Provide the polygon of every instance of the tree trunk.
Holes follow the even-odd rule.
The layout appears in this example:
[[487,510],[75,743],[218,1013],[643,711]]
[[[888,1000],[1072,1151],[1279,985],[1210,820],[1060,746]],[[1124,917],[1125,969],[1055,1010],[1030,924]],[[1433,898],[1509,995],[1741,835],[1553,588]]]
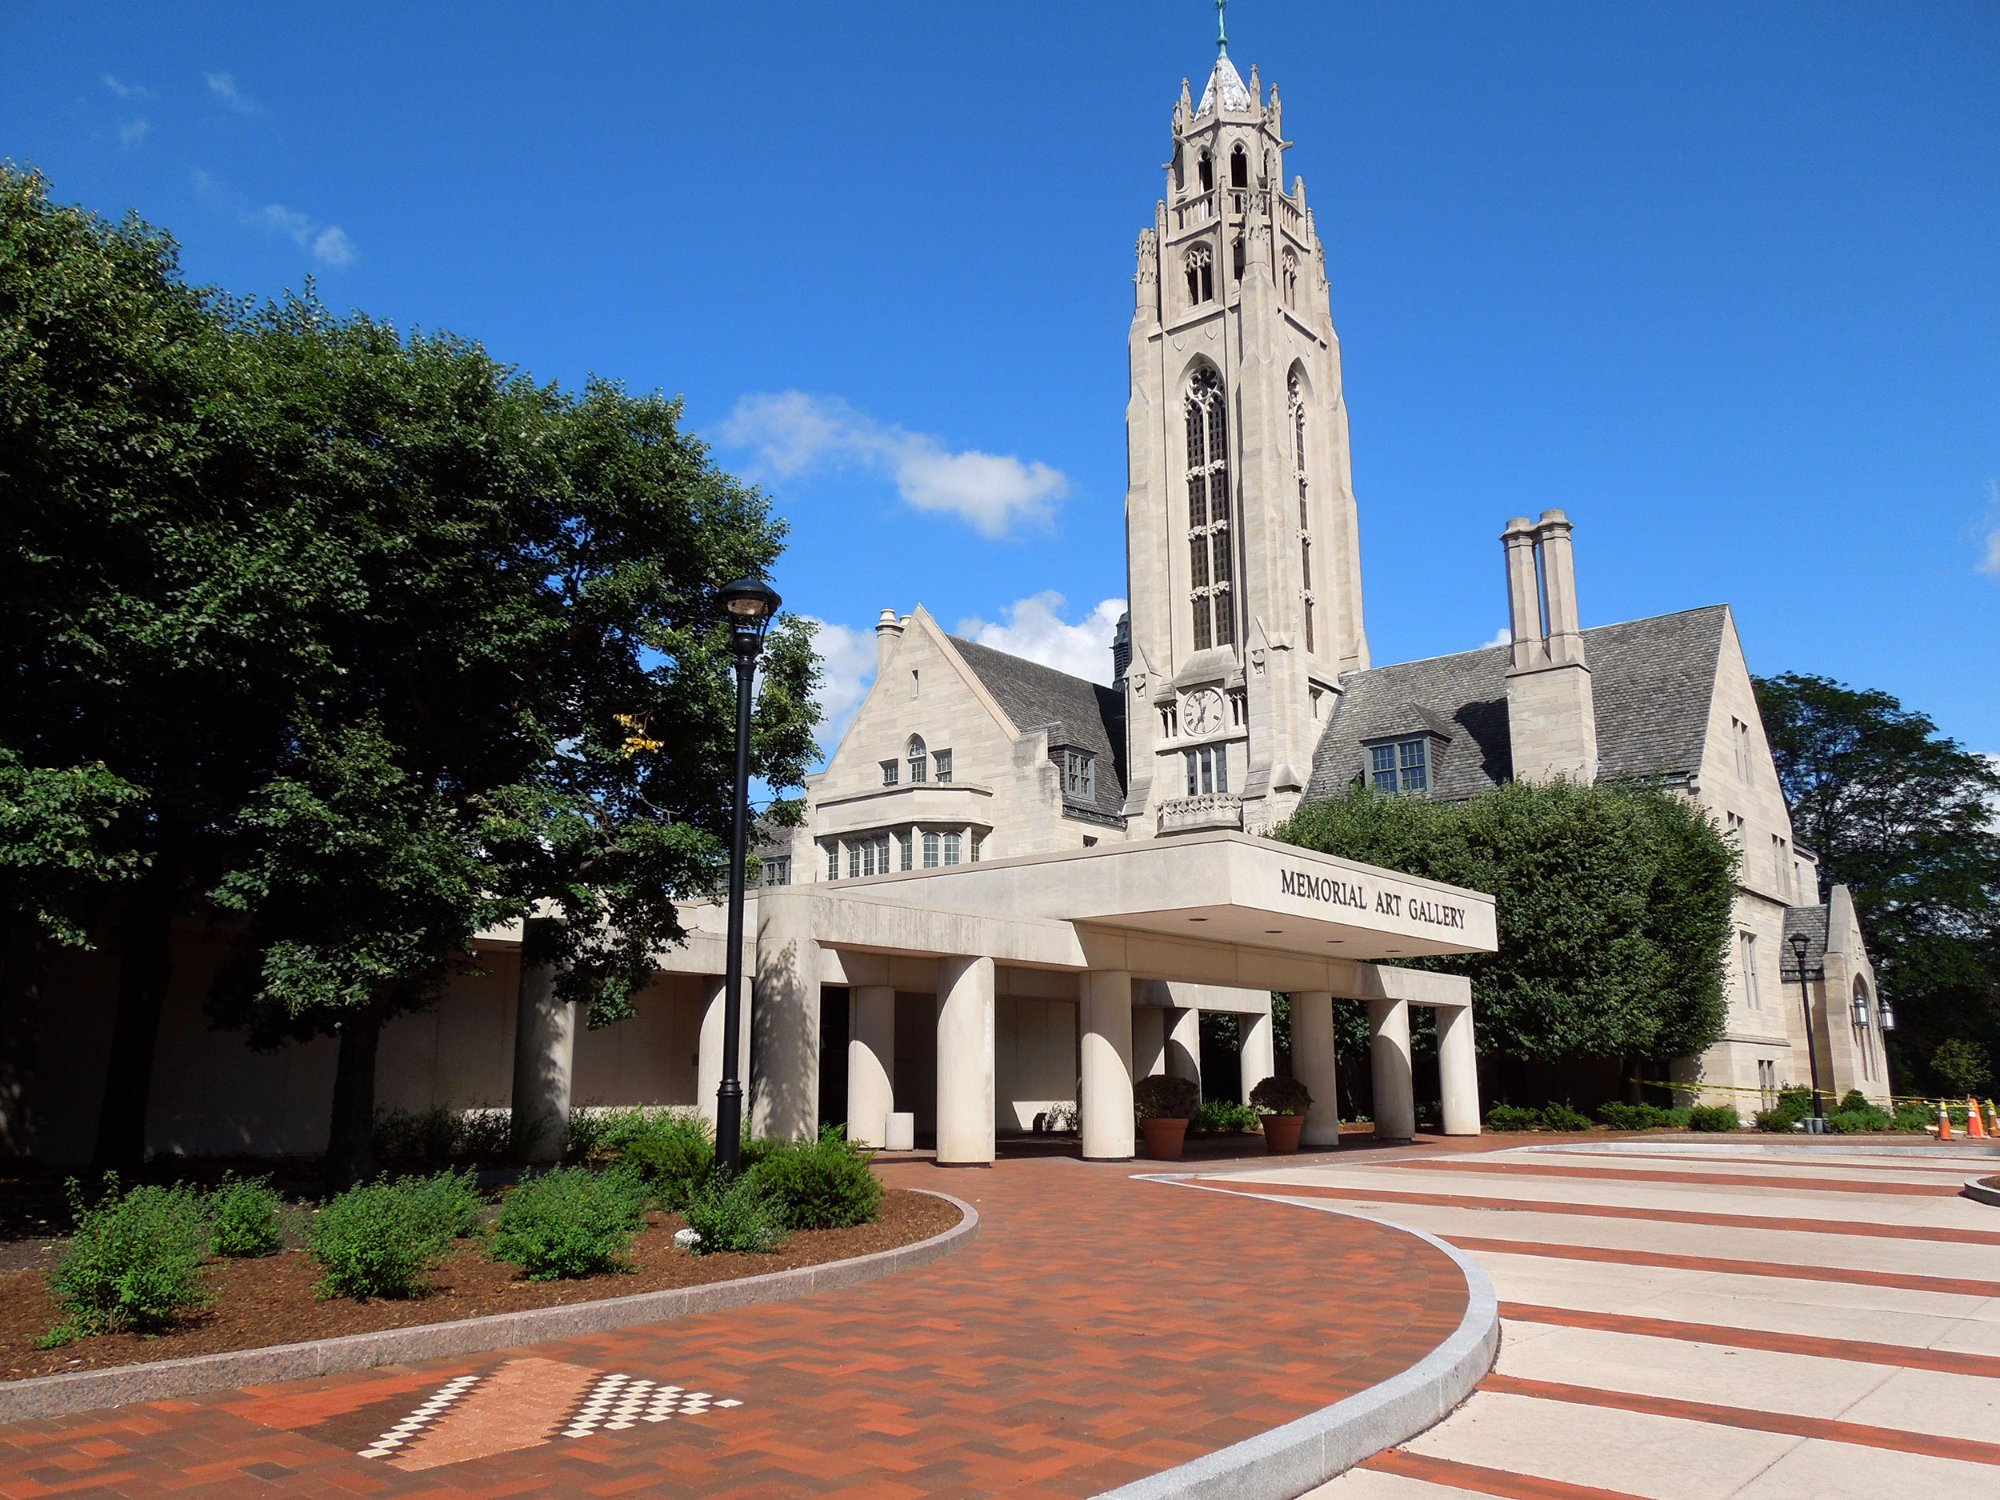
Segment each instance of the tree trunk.
[[324,1173],[326,1189],[337,1192],[367,1179],[374,1172],[373,1135],[376,1089],[376,1064],[383,1019],[381,1008],[372,1007],[344,1016],[339,1033],[339,1047]]
[[171,942],[177,880],[164,858],[135,883],[124,915],[115,1014],[93,1157],[95,1170],[131,1173],[143,1165],[146,1149],[146,1126],[159,1024],[171,969]]

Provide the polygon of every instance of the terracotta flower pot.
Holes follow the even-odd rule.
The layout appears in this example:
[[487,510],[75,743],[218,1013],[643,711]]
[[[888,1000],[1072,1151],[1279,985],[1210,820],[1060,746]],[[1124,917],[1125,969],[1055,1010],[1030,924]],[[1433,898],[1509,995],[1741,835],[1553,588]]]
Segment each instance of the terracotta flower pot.
[[1140,1122],[1148,1157],[1155,1160],[1170,1161],[1181,1161],[1188,1120],[1184,1118],[1147,1118]]
[[1299,1150],[1301,1134],[1305,1120],[1304,1114],[1265,1114],[1261,1121],[1268,1154],[1296,1154]]

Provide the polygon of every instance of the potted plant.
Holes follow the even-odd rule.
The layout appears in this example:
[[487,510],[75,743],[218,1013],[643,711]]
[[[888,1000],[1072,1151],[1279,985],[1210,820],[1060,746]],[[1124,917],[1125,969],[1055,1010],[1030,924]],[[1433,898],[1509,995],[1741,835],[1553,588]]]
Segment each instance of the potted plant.
[[1252,1090],[1249,1103],[1261,1113],[1268,1154],[1296,1154],[1306,1115],[1314,1101],[1304,1083],[1294,1078],[1271,1076],[1263,1079]]
[[1134,1101],[1148,1156],[1155,1160],[1174,1161],[1180,1160],[1187,1126],[1199,1103],[1199,1087],[1191,1080],[1165,1075],[1153,1075],[1140,1080],[1134,1089]]

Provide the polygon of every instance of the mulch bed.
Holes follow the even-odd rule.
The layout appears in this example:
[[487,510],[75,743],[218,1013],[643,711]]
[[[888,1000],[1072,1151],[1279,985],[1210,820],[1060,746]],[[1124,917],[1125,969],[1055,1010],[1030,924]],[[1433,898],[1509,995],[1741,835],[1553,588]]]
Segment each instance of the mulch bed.
[[417,1300],[360,1302],[315,1297],[316,1265],[307,1253],[294,1249],[256,1260],[217,1260],[212,1263],[213,1306],[171,1332],[154,1335],[105,1334],[44,1351],[34,1346],[59,1315],[47,1295],[44,1270],[0,1272],[0,1381],[268,1346],[705,1284],[831,1262],[915,1243],[955,1226],[959,1210],[928,1194],[890,1188],[875,1222],[848,1228],[794,1233],[772,1253],[698,1255],[673,1247],[673,1233],[684,1224],[678,1215],[653,1212],[632,1250],[633,1272],[574,1281],[530,1282],[512,1265],[490,1261],[476,1244],[466,1243],[435,1274],[433,1292]]

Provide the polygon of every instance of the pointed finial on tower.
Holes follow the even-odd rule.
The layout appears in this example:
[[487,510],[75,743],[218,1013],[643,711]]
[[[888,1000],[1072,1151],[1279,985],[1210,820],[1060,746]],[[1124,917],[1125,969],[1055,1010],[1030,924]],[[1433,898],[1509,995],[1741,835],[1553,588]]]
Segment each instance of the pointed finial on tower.
[[1215,0],[1215,6],[1218,16],[1218,34],[1217,43],[1219,56],[1227,57],[1226,14],[1227,0]]

